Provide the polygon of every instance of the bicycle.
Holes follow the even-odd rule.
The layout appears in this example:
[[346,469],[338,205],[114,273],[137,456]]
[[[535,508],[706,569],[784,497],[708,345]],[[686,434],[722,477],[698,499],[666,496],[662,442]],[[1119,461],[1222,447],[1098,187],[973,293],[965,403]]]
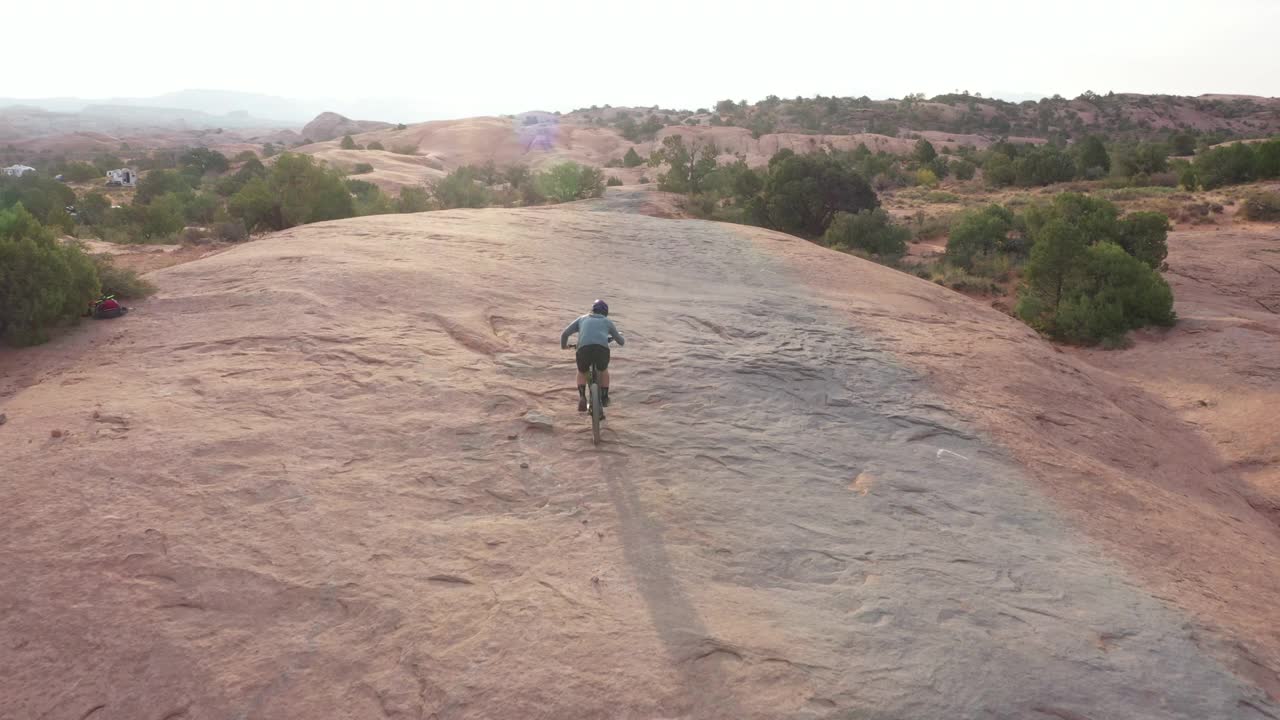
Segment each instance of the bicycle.
[[[604,419],[601,398],[601,393],[597,378],[597,368],[593,362],[586,373],[587,380],[588,411],[591,416],[593,445],[599,445],[601,437],[601,424]],[[576,343],[571,343],[567,346],[574,351],[578,347]]]

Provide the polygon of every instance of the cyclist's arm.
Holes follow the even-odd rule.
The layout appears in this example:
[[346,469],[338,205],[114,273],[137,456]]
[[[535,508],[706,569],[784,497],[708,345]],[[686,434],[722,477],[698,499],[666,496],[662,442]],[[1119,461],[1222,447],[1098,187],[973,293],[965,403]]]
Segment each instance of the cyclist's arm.
[[625,339],[618,331],[614,323],[610,320],[608,323],[609,335],[620,347],[625,345]]
[[566,349],[568,345],[568,340],[570,336],[579,331],[579,323],[580,319],[575,319],[570,325],[566,327],[562,333],[560,341],[561,343],[562,349]]

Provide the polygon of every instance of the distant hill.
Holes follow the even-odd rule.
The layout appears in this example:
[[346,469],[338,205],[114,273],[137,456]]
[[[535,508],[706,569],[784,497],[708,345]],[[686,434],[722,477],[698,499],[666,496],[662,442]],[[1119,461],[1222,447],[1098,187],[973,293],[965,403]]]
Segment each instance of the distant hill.
[[323,112],[305,125],[301,132],[301,136],[315,142],[322,142],[350,134],[358,134],[393,127],[391,123],[378,121],[358,120],[353,120],[335,112]]
[[1087,93],[1071,100],[1056,96],[1035,101],[1014,102],[965,94],[949,94],[926,98],[918,94],[901,99],[875,100],[865,97],[823,97],[784,99],[773,96],[752,104],[725,100],[697,111],[650,108],[583,108],[566,115],[570,119],[597,125],[646,124],[732,125],[750,129],[755,136],[773,133],[844,134],[870,133],[894,136],[921,131],[1068,140],[1095,133],[1118,139],[1164,139],[1174,132],[1215,135],[1222,139],[1268,136],[1280,132],[1280,99],[1231,95],[1183,96]]

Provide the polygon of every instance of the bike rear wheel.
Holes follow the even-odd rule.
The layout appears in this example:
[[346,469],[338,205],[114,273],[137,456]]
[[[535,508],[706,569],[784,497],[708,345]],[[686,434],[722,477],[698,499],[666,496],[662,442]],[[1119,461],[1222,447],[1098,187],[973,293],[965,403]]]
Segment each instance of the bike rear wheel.
[[590,402],[589,400],[591,415],[593,440],[593,444],[599,445],[601,437],[601,424],[603,412],[602,409],[599,385],[594,382],[589,385]]

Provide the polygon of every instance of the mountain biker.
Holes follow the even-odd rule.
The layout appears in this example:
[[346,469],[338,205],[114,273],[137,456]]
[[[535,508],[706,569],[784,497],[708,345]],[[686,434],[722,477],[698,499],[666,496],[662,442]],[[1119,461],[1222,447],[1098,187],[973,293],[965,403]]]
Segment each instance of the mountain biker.
[[609,339],[613,339],[620,346],[625,345],[625,340],[608,316],[609,308],[605,301],[598,299],[592,305],[591,312],[578,318],[565,328],[561,336],[561,349],[567,349],[569,337],[575,333],[579,335],[576,357],[577,371],[576,382],[579,395],[578,412],[585,412],[587,408],[586,389],[586,374],[593,364],[598,370],[602,407],[610,404],[608,367],[610,359]]

